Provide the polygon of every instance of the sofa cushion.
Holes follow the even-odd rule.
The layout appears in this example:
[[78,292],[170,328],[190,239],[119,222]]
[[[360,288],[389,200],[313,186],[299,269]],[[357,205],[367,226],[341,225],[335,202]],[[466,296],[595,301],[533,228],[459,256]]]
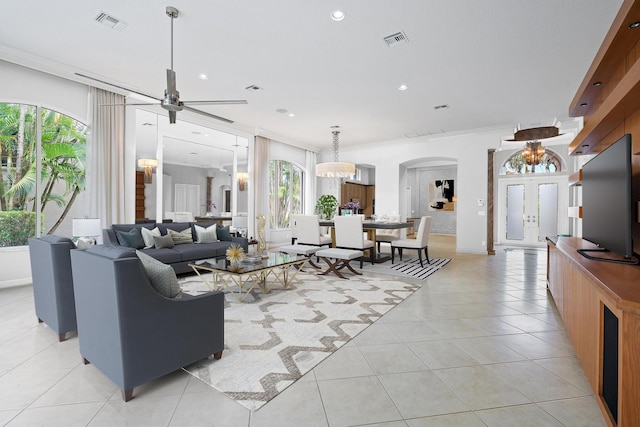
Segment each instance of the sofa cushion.
[[153,228],[155,229],[150,230],[144,227],[142,227],[141,229],[140,227],[141,234],[145,245],[144,248],[149,248],[154,247],[155,243],[154,240],[154,236],[161,236],[161,233],[158,227]]
[[193,241],[191,228],[187,228],[179,232],[168,228],[168,235],[172,238],[175,245],[185,244],[189,244],[194,243]]
[[154,243],[154,247],[157,249],[169,248],[173,248],[175,245],[172,237],[170,236],[155,236],[153,237]]
[[[152,248],[139,250],[142,252],[166,264],[173,264],[182,262],[182,257],[181,253],[177,252],[175,248],[164,248],[160,249]],[[180,245],[183,246],[189,246],[187,245]]]
[[224,256],[226,249],[230,246],[231,242],[218,242],[214,243],[209,243],[186,245],[179,245],[174,247],[173,250],[181,255],[181,259],[183,262],[187,262]]
[[139,228],[132,228],[131,230],[127,231],[116,230],[116,234],[118,241],[120,245],[136,249],[141,249],[145,247],[144,241],[142,238],[141,233]]
[[180,288],[177,277],[173,268],[140,251],[135,252],[142,263],[152,286],[158,293],[168,298],[174,298],[180,294]]
[[216,231],[218,226],[214,224],[208,227],[202,227],[198,225],[194,225],[195,235],[195,242],[200,244],[203,243],[211,243],[218,242],[217,232]]
[[217,231],[217,236],[220,241],[231,241],[229,226],[223,226],[225,227],[218,226]]
[[171,223],[163,223],[157,224],[157,225],[160,230],[162,235],[169,235],[168,230],[173,230],[179,232],[180,232],[188,228],[191,228],[191,223],[187,222],[173,222]]

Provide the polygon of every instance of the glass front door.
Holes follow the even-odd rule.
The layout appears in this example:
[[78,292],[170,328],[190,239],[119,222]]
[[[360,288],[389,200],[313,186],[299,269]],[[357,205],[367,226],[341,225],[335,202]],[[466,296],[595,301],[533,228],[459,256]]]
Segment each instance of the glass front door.
[[559,205],[559,179],[536,180],[528,179],[505,179],[500,182],[499,207],[499,228],[498,243],[523,246],[544,246],[546,236],[554,236],[558,234]]

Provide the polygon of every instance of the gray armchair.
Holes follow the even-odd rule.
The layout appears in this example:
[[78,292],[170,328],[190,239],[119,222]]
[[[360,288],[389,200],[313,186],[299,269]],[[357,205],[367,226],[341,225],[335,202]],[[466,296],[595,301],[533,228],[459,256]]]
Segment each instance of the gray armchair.
[[71,258],[74,283],[80,352],[85,364],[92,363],[121,389],[124,402],[131,399],[135,387],[211,355],[220,359],[224,345],[224,296],[222,292],[214,292],[196,296],[182,295],[176,298],[167,298],[156,291],[151,285],[140,260],[131,248],[115,247],[97,245],[85,251],[73,251]]
[[77,331],[76,316],[73,285],[71,268],[70,253],[75,247],[71,239],[53,235],[46,235],[39,238],[29,238],[29,248],[35,307],[36,314],[39,322],[44,322],[57,333],[61,342],[65,340],[67,332]]

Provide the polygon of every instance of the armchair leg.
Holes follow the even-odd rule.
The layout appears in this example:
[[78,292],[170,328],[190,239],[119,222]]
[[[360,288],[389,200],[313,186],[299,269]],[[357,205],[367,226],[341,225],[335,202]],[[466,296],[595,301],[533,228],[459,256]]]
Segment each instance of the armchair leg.
[[427,264],[430,264],[430,261],[428,253],[428,247],[426,247],[424,248],[425,252],[425,255],[427,260]]
[[59,338],[59,342],[61,342],[65,341],[66,337],[66,333],[60,333],[58,334]]
[[402,261],[403,251],[403,249],[399,247],[398,249],[400,261]]
[[424,268],[422,256],[422,252],[419,248],[418,250],[418,254],[421,267]]
[[214,357],[215,360],[217,360],[221,359],[223,351],[222,349],[221,351],[214,353],[213,357]]
[[395,248],[392,244],[391,246],[391,259],[393,265],[394,263]]
[[121,390],[121,392],[122,398],[124,402],[127,402],[131,400],[133,396],[133,388],[125,390]]
[[90,361],[83,357],[82,356],[82,361],[84,365],[86,365],[90,363]]

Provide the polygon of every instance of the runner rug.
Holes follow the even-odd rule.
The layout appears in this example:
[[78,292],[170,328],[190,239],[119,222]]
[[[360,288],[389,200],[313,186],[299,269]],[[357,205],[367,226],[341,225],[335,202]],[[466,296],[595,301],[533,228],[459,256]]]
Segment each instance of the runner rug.
[[430,259],[430,264],[427,264],[426,260],[423,260],[424,267],[421,266],[418,258],[406,258],[400,263],[396,257],[396,262],[392,265],[390,260],[380,264],[373,265],[365,263],[364,270],[397,276],[406,277],[410,277],[418,279],[425,280],[440,269],[449,263],[452,259]]
[[[404,283],[400,281],[352,275],[348,280],[300,272],[291,286],[287,290],[275,286],[268,295],[255,290],[242,303],[234,296],[227,293],[225,307],[225,347],[221,360],[208,359],[183,368],[189,373],[252,410],[256,410],[274,397],[418,289],[419,285]],[[181,279],[181,285],[186,293],[196,294],[207,289],[197,276]]]

